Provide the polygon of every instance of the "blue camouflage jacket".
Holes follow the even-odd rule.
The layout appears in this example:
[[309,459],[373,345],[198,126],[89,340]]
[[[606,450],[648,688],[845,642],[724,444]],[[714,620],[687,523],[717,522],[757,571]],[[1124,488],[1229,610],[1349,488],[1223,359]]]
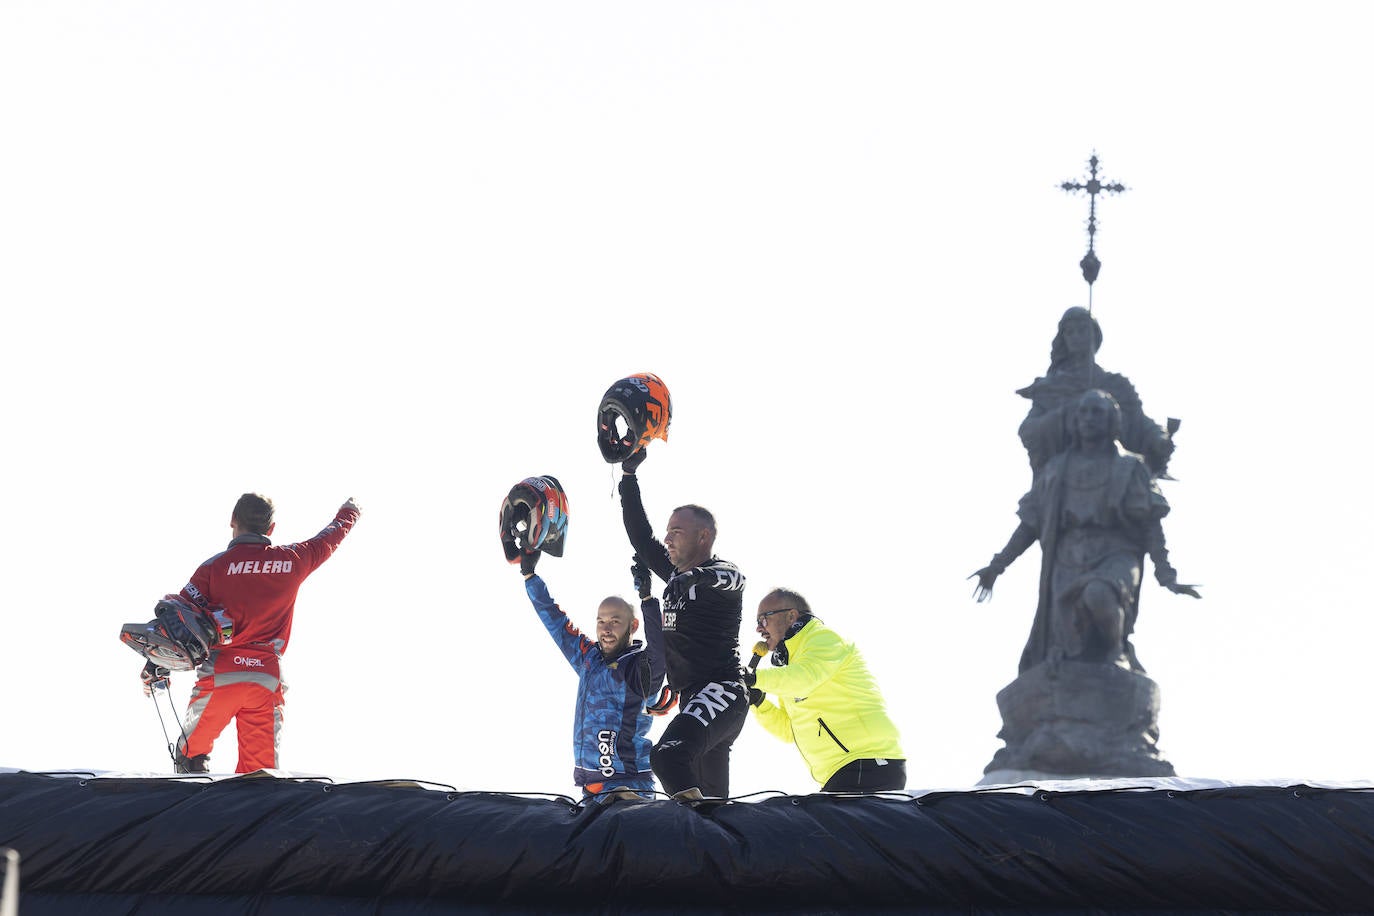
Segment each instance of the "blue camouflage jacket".
[[540,619],[578,675],[579,685],[574,720],[574,783],[581,788],[604,782],[606,789],[623,786],[648,790],[653,788],[650,755],[652,744],[648,736],[652,718],[644,709],[645,704],[656,699],[665,674],[660,608],[657,599],[646,599],[640,604],[647,646],[636,640],[616,659],[608,663],[596,642],[582,634],[554,601],[542,579],[537,575],[525,580],[526,592]]

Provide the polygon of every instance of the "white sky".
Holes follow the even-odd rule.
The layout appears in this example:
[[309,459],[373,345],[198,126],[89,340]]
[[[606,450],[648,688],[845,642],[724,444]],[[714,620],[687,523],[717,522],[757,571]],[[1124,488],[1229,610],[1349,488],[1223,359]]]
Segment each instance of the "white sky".
[[[1162,690],[1161,749],[1184,777],[1368,779],[1371,604],[1362,585],[1374,543],[1363,423],[1371,248],[1370,14],[1365,3],[658,3],[6,2],[0,6],[0,363],[7,491],[0,545],[0,694],[6,696],[0,767],[167,771],[163,736],[118,633],[227,543],[229,508],[245,489],[277,500],[279,542],[312,536],[350,494],[365,510],[355,533],[302,590],[289,653],[284,766],[345,780],[412,777],[469,789],[570,792],[573,675],[541,628],[497,542],[496,509],[511,484],[533,473],[559,476],[573,505],[567,556],[540,565],[555,597],[583,624],[603,596],[631,589],[613,472],[593,445],[594,408],[611,381],[654,370],[673,391],[674,426],[641,472],[648,511],[660,531],[674,505],[700,501],[719,516],[718,551],[747,574],[746,619],[769,587],[789,584],[869,657],[903,733],[913,788],[972,786],[1000,744],[995,694],[1012,679],[1032,615],[1039,551],[1032,547],[979,606],[965,578],[1005,543],[1030,474],[1015,429],[1029,404],[1013,392],[1044,372],[1058,315],[1087,298],[1078,268],[1088,201],[1057,189],[1099,153],[1104,177],[1130,186],[1099,208],[1101,365],[1130,376],[1154,418],[1182,417],[1166,531],[1182,581],[1202,583],[1200,603],[1147,584],[1135,643]],[[734,793],[815,788],[796,753],[751,722],[735,747]],[[216,746],[215,770],[233,769],[232,732]]]

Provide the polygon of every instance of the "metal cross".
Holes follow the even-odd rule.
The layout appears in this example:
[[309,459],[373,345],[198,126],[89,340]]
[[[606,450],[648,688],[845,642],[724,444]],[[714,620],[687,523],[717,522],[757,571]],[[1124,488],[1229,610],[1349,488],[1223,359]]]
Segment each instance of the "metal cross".
[[1086,191],[1090,198],[1090,209],[1088,223],[1089,244],[1087,253],[1080,262],[1080,267],[1090,288],[1098,276],[1101,264],[1094,251],[1094,238],[1096,230],[1095,208],[1097,195],[1102,192],[1121,193],[1128,189],[1120,183],[1104,183],[1097,178],[1099,161],[1094,151],[1089,161],[1090,171],[1089,180],[1085,183],[1064,181],[1060,188],[1067,192]]

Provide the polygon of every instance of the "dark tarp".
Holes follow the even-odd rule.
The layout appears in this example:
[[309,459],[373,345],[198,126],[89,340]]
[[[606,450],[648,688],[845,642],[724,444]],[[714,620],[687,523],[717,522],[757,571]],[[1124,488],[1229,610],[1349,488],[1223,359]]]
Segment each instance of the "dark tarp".
[[1374,790],[1348,787],[1270,786],[1075,788],[1068,782],[1040,788],[911,793],[879,797],[773,796],[701,809],[663,800],[578,808],[567,799],[445,791],[414,784],[338,783],[264,775],[212,780],[75,776],[0,772],[0,845],[21,853],[21,916],[49,914],[418,914],[490,911],[833,911],[901,908],[908,912],[1015,912],[1038,908],[1055,910],[1345,912],[1374,911]]

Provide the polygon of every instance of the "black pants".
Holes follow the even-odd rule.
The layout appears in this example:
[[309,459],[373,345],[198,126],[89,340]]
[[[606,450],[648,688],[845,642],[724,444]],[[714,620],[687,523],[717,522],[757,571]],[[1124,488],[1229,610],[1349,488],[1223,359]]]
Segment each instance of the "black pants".
[[671,794],[697,787],[705,797],[729,798],[729,762],[731,746],[743,727],[749,709],[747,690],[739,682],[714,682],[706,685],[691,696],[680,699],[679,712],[668,725],[651,753],[651,769],[666,793]]
[[901,790],[906,786],[905,760],[885,759],[880,763],[876,758],[854,760],[834,773],[821,789],[825,792],[866,793]]

